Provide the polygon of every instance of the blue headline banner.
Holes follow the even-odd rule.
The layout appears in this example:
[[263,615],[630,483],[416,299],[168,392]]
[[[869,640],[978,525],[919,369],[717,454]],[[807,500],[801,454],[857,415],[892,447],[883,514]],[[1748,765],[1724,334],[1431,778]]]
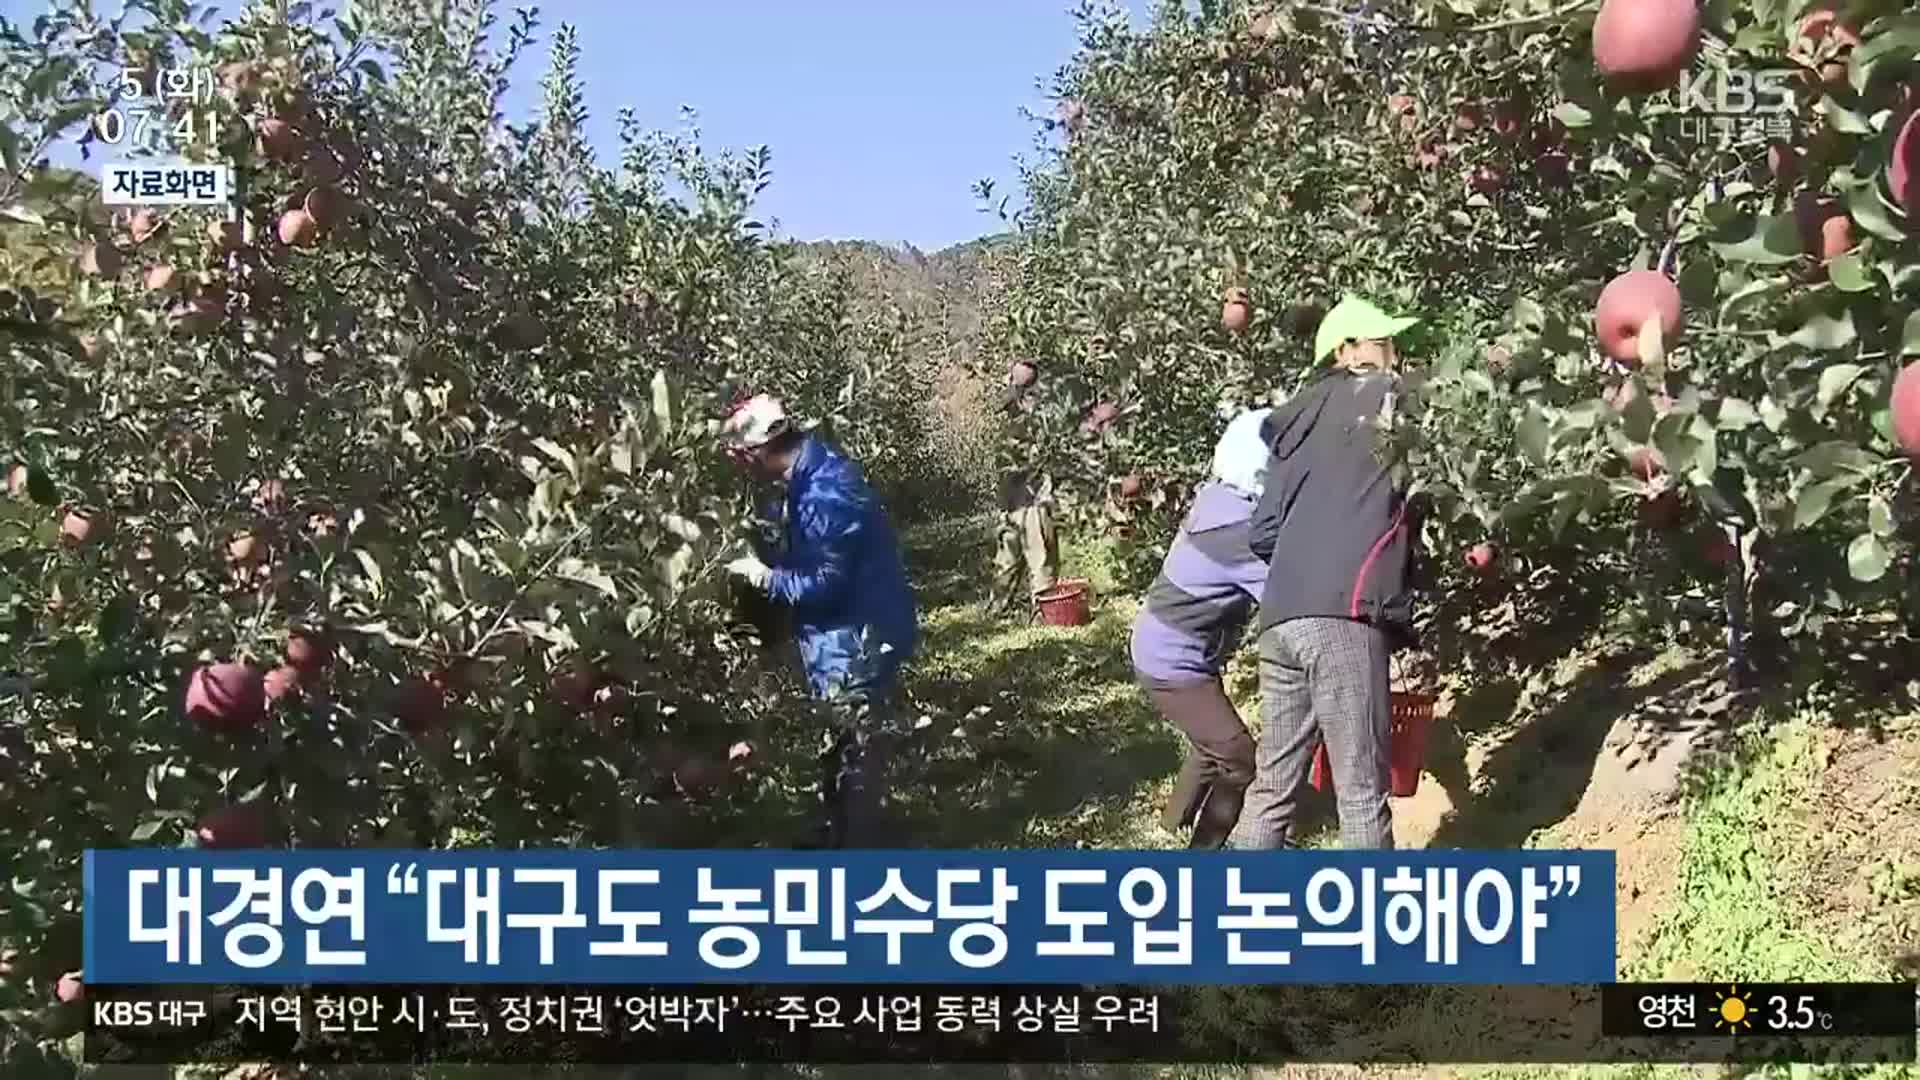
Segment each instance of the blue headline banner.
[[540,850],[507,851],[115,849],[86,852],[84,979],[93,984],[494,983],[1122,983],[1126,984],[1343,983],[1573,984],[1616,979],[1614,855],[1611,851],[1318,851],[1250,852],[1039,850],[1000,851]]

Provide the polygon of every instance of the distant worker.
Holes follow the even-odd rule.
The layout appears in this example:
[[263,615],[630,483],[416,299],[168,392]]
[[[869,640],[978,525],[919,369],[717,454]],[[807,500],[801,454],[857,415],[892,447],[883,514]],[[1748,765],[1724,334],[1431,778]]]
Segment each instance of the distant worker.
[[1189,848],[1221,848],[1240,817],[1244,794],[1255,773],[1255,745],[1224,686],[1222,675],[1264,587],[1269,566],[1249,546],[1249,522],[1262,494],[1269,453],[1262,427],[1271,409],[1245,411],[1230,423],[1215,449],[1210,478],[1200,487],[1132,630],[1132,657],[1137,679],[1160,712],[1186,735],[1191,746],[1162,819],[1170,832],[1192,827]]
[[[1028,461],[1002,468],[995,573],[988,606],[1002,613],[1016,608],[1024,577],[1026,608],[1031,611],[1035,599],[1055,586],[1059,578],[1060,560],[1053,512],[1054,500],[1050,479]],[[1027,416],[1033,407],[1025,392],[1035,377],[1035,366],[1022,361],[1009,368],[1008,382],[1000,400],[1002,413],[1018,420]]]
[[1335,364],[1273,413],[1268,422],[1272,450],[1262,498],[1252,518],[1250,547],[1271,565],[1259,608],[1260,679],[1264,710],[1257,773],[1230,845],[1236,848],[1268,849],[1297,846],[1296,809],[1318,747],[1324,739],[1332,769],[1342,845],[1351,848],[1393,848],[1390,796],[1391,652],[1414,641],[1411,583],[1414,544],[1404,487],[1396,481],[1379,422],[1396,398],[1398,359],[1392,339],[1419,322],[1415,317],[1393,317],[1367,301],[1349,295],[1323,318],[1315,338],[1315,363],[1332,356]]
[[729,457],[757,482],[785,484],[783,546],[773,566],[754,554],[734,560],[727,570],[791,609],[792,630],[811,693],[834,704],[842,719],[836,741],[823,762],[821,847],[876,847],[885,800],[885,771],[897,733],[899,674],[917,645],[917,611],[896,532],[860,468],[836,449],[792,423],[779,399],[759,394],[738,407],[724,423],[723,436]]

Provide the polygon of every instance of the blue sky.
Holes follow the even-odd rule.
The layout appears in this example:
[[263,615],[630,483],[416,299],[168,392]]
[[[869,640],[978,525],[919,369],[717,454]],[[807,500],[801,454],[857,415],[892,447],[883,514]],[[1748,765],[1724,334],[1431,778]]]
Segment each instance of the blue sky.
[[[681,105],[693,106],[708,146],[742,149],[764,142],[773,152],[774,184],[762,195],[761,217],[778,221],[782,233],[803,240],[857,238],[934,250],[1000,229],[997,219],[979,211],[969,186],[981,177],[995,178],[998,193],[1018,196],[1014,156],[1030,152],[1036,130],[1020,108],[1046,113],[1051,108],[1038,84],[1070,56],[1076,42],[1070,0],[742,0],[728,3],[651,0],[559,0],[541,6],[540,39],[517,73],[507,115],[519,123],[539,98],[538,84],[553,31],[564,21],[578,27],[592,138],[604,156],[612,151],[615,112],[628,105],[647,127],[677,127]],[[46,0],[0,0],[0,15],[21,22],[47,10]],[[512,20],[512,3],[501,3],[501,26]],[[98,0],[97,11],[117,12],[116,0]],[[1146,0],[1131,0],[1137,19]]]

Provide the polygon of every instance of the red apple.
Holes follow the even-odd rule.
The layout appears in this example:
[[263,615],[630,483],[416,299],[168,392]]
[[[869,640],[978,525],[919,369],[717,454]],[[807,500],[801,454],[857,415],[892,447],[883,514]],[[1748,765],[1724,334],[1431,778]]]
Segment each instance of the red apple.
[[1700,15],[1694,0],[1604,0],[1592,26],[1592,53],[1595,66],[1615,87],[1630,93],[1645,93],[1669,88],[1691,66],[1700,46]]
[[268,672],[264,678],[264,687],[267,698],[270,702],[276,702],[299,693],[302,673],[299,669],[291,665],[281,665]]
[[107,517],[101,512],[78,508],[68,510],[63,519],[61,529],[63,540],[73,546],[82,546],[103,535],[107,528]]
[[1894,142],[1888,170],[1888,187],[1894,201],[1910,215],[1920,215],[1920,109],[1916,109],[1903,123]]
[[396,687],[393,694],[393,712],[404,730],[413,735],[419,736],[442,727],[447,719],[448,708],[445,691],[426,678],[410,677]]
[[129,234],[134,244],[140,244],[157,233],[164,224],[160,218],[158,211],[151,209],[141,209],[133,214],[129,223]]
[[1678,523],[1684,509],[1684,504],[1679,493],[1671,488],[1641,501],[1638,513],[1641,522],[1648,527],[1662,530],[1671,528]]
[[264,554],[264,548],[256,534],[249,530],[243,530],[234,534],[230,539],[227,546],[227,560],[234,564],[248,564],[253,562]]
[[322,229],[331,229],[346,219],[351,210],[351,202],[338,189],[328,186],[317,186],[307,193],[302,207],[307,215]]
[[1507,178],[1506,171],[1498,166],[1482,164],[1472,170],[1468,178],[1468,185],[1474,192],[1485,195],[1495,194],[1504,188]]
[[1009,367],[1009,381],[1012,386],[1020,388],[1031,386],[1037,380],[1037,366],[1027,361],[1017,361]]
[[1530,111],[1526,103],[1518,100],[1503,100],[1494,105],[1491,115],[1491,126],[1495,134],[1503,138],[1511,138],[1519,133],[1525,125]]
[[237,662],[207,664],[196,669],[189,678],[184,709],[188,717],[210,731],[232,733],[248,730],[264,723],[267,711],[267,691],[263,675],[249,664]]
[[672,771],[673,779],[681,791],[689,795],[699,795],[713,790],[728,778],[728,769],[706,753],[695,752],[687,755]]
[[237,252],[245,249],[253,243],[253,230],[250,222],[244,219],[234,221],[220,220],[209,221],[207,230],[208,236],[216,252],[223,253]]
[[1244,333],[1250,323],[1252,312],[1250,300],[1241,295],[1228,298],[1223,304],[1221,322],[1223,329],[1234,334]]
[[1769,146],[1767,160],[1769,172],[1783,186],[1790,185],[1796,181],[1800,174],[1802,159],[1800,152],[1788,142],[1776,141]]
[[81,971],[70,971],[61,975],[56,983],[55,994],[58,1001],[67,1004],[80,1003],[84,998],[84,985]]
[[1494,545],[1488,542],[1480,542],[1469,548],[1465,554],[1465,561],[1470,568],[1481,573],[1486,573],[1493,567],[1497,558],[1497,550]]
[[308,629],[297,629],[289,635],[285,655],[287,663],[300,674],[311,674],[325,669],[332,661],[333,646],[329,636],[323,631]]
[[1891,419],[1890,425],[1895,442],[1908,457],[1920,460],[1920,359],[1905,365],[1897,375],[1891,390],[1889,404]]
[[1736,549],[1724,532],[1717,530],[1706,533],[1702,538],[1702,555],[1709,562],[1717,566],[1725,566],[1732,563],[1737,554]]
[[82,272],[92,276],[108,278],[117,276],[123,267],[124,260],[119,250],[109,243],[102,241],[94,241],[81,246],[78,255],[78,263]]
[[286,211],[279,219],[277,226],[277,233],[282,243],[290,247],[308,247],[317,242],[320,231],[319,223],[305,209],[297,208]]
[[263,512],[276,512],[284,507],[286,490],[284,482],[276,478],[268,478],[261,481],[251,499],[252,505]]
[[263,848],[267,846],[267,817],[259,803],[229,804],[209,813],[197,823],[196,837],[201,848],[220,850]]
[[1849,214],[1838,199],[1804,191],[1795,200],[1794,212],[1803,250],[1824,264],[1854,247],[1853,225]]
[[564,707],[577,712],[585,712],[593,706],[597,692],[600,688],[602,681],[598,672],[588,666],[572,666],[558,673],[552,679],[551,688],[553,699]]
[[1593,316],[1601,350],[1613,360],[1631,366],[1639,365],[1639,336],[1645,323],[1657,318],[1661,325],[1664,344],[1669,348],[1679,335],[1683,324],[1682,298],[1674,281],[1656,270],[1631,270],[1617,276],[1602,289]]
[[299,160],[304,156],[305,143],[289,121],[277,116],[262,120],[257,129],[260,147],[265,154],[274,160],[289,163]]

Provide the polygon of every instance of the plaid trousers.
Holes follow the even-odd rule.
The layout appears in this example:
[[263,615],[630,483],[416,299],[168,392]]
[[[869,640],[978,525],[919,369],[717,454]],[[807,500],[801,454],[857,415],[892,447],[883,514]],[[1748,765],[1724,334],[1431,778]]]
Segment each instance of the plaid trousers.
[[1390,805],[1389,744],[1391,724],[1391,643],[1385,632],[1364,622],[1339,618],[1312,617],[1289,620],[1266,630],[1259,641],[1263,728],[1257,748],[1257,772],[1228,847],[1240,849],[1295,848],[1299,839],[1294,833],[1299,797],[1308,782],[1317,746],[1325,739],[1335,785],[1342,847],[1385,850],[1394,847]]

